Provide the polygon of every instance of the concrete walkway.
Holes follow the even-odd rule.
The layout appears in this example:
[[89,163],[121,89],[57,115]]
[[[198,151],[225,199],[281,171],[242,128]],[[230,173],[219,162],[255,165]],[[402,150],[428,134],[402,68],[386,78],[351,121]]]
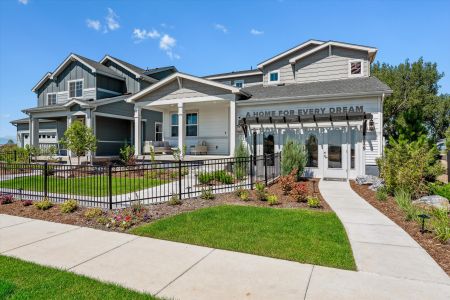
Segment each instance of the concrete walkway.
[[400,227],[368,203],[352,190],[348,182],[324,181],[319,182],[319,188],[323,196],[341,220],[347,232],[352,247],[358,270],[384,276],[439,283],[450,284],[450,280],[448,276],[424,249]]
[[[435,265],[436,274],[428,270],[424,271],[431,277],[424,279],[406,279],[401,272],[397,274],[382,274],[380,270],[355,272],[310,265],[258,256],[124,234],[24,218],[0,214],[0,254],[59,268],[164,297],[179,299],[424,299],[450,299],[450,283]],[[394,263],[393,257],[384,257],[392,253],[375,252],[375,257],[383,255],[385,268]],[[358,247],[355,252],[359,268],[361,268],[361,258]],[[423,260],[419,257],[419,266]]]

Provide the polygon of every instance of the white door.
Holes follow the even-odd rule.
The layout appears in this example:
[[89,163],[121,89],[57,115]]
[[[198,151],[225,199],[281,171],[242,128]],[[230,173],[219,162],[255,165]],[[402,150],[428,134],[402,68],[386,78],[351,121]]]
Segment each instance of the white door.
[[324,157],[323,163],[324,163],[323,169],[325,178],[337,178],[348,179],[348,171],[347,138],[347,131],[345,127],[342,128],[328,128],[324,130],[324,149],[323,153]]

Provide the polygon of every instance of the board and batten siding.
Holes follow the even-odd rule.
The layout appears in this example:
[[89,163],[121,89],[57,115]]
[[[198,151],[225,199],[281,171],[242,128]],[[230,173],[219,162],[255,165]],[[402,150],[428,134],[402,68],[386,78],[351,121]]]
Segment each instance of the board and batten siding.
[[329,49],[327,48],[312,54],[298,61],[295,65],[295,81],[299,83],[318,81],[324,81],[345,79],[349,78],[349,61],[359,59],[363,61],[363,76],[369,76],[369,64],[367,52],[337,47],[331,47],[331,57],[329,54]]
[[127,70],[119,65],[113,62],[108,60],[106,64],[106,66],[115,72],[120,76],[125,78],[125,88],[126,92],[131,93],[135,93],[139,91],[140,91],[140,87],[139,78],[136,78],[136,75]]
[[[103,89],[103,91],[98,90],[99,96],[101,96],[105,95],[106,97],[105,98],[116,96],[117,96],[117,93],[122,94],[126,92],[125,82],[124,81],[99,74],[97,74],[97,89]],[[113,93],[109,94],[104,90],[109,91],[113,91],[111,92]]]
[[[95,76],[89,68],[77,61],[74,61],[69,64],[54,80],[49,80],[37,91],[38,99],[38,106],[43,106],[47,105],[47,93],[57,93],[57,102],[60,103],[64,102],[68,100],[68,82],[72,80],[83,79],[83,89],[90,91],[91,89],[96,87],[96,80]],[[90,99],[95,98],[95,94],[88,92],[86,99]],[[83,98],[85,98],[85,91],[83,91]]]

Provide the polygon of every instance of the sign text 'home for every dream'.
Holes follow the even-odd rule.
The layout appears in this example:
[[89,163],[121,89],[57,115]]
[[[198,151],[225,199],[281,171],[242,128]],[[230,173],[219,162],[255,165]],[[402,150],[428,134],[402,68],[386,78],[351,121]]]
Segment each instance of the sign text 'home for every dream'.
[[358,112],[362,113],[364,110],[364,106],[341,106],[339,107],[332,107],[324,108],[326,107],[318,108],[291,109],[275,110],[266,110],[262,111],[246,112],[246,117],[259,117],[266,116],[264,117],[275,116],[303,115],[321,114],[330,113],[349,113]]

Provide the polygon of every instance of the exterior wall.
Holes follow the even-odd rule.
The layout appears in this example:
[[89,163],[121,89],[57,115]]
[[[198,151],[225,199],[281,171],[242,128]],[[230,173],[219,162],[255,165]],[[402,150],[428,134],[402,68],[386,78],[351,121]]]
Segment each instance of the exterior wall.
[[151,74],[148,75],[148,76],[158,80],[161,80],[167,77],[175,72],[173,69],[168,69],[164,71]]
[[122,116],[130,117],[134,117],[134,104],[128,103],[124,101],[118,101],[120,102],[116,102],[100,106],[97,107],[96,112],[105,113]]
[[332,47],[331,52],[331,56],[329,56],[329,49],[324,49],[309,56],[297,62],[295,66],[295,81],[300,83],[316,81],[336,80],[349,78],[349,61],[355,59],[359,59],[363,60],[363,76],[369,76],[369,61],[367,52],[359,51],[337,47]]
[[[208,154],[217,155],[229,155],[229,105],[227,101],[223,103],[196,103],[194,108],[185,107],[185,113],[196,112],[198,113],[198,137],[185,137],[185,141],[187,148],[187,154],[189,154],[190,147],[196,145],[205,141],[208,149]],[[177,113],[176,107],[175,109],[164,112],[163,133],[163,139],[169,142],[172,147],[177,147],[178,141],[178,137],[171,137],[170,117],[172,113]]]
[[114,62],[108,60],[106,64],[106,66],[113,70],[114,71],[120,76],[124,77],[125,79],[125,91],[129,93],[135,93],[139,91],[140,91],[140,85],[139,80],[135,75]]
[[144,123],[145,128],[143,134],[143,140],[146,141],[154,141],[155,139],[155,122],[162,122],[163,118],[163,114],[160,112],[152,111],[143,109],[141,114],[142,118],[147,120]]
[[41,88],[37,90],[38,102],[38,106],[43,106],[47,105],[47,93],[57,93],[57,103],[61,103],[67,101],[69,96],[68,93],[68,81],[78,79],[83,79],[83,99],[95,99],[96,95],[95,96],[96,79],[94,75],[89,68],[82,64],[76,61],[69,64],[67,68],[60,73],[58,77],[54,80],[48,80]]
[[244,80],[244,87],[250,86],[252,85],[261,84],[263,80],[263,76],[261,73],[260,75],[242,76],[238,76],[230,78],[221,79],[213,80],[224,84],[226,84],[234,86],[237,80]]
[[111,155],[119,155],[119,149],[123,146],[131,143],[131,120],[120,119],[96,116],[96,126],[97,148],[96,155],[100,156]]
[[[126,86],[124,81],[117,79],[112,78],[98,74],[97,77],[97,91],[98,99],[112,97],[123,94],[126,92]],[[106,92],[110,90],[110,93]]]

